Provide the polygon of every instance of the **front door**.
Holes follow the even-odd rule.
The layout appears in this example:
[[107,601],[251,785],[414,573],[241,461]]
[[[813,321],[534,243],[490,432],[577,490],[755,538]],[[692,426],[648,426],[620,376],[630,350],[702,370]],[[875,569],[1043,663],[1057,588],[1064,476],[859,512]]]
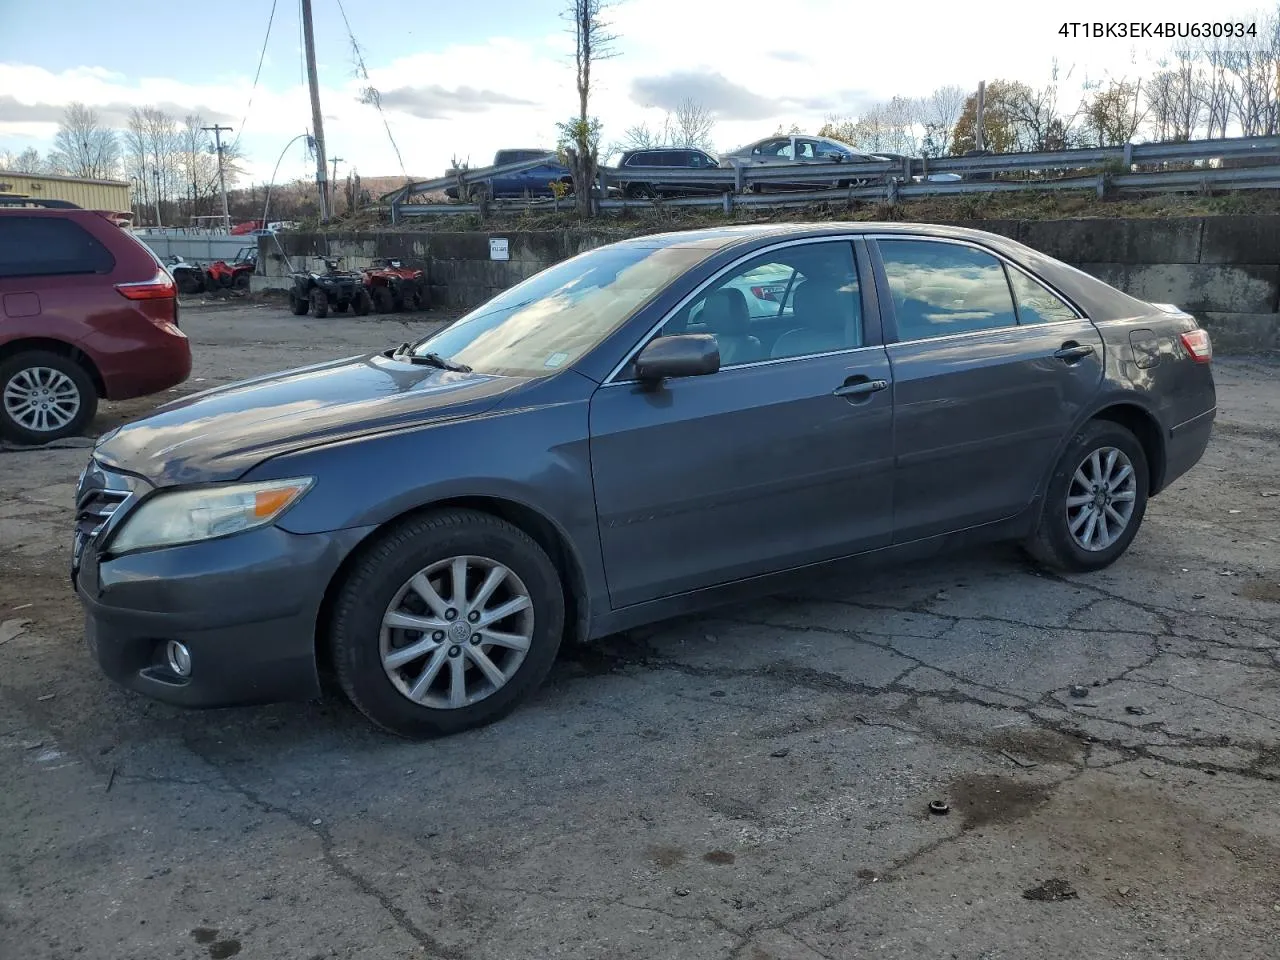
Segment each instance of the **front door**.
[[888,288],[880,302],[888,301],[886,327],[897,331],[888,348],[894,391],[896,476],[894,502],[897,543],[1011,517],[1030,505],[1060,443],[1100,387],[1103,375],[1103,340],[1093,324],[1029,274],[974,245],[951,241],[881,238],[876,245]]
[[[657,335],[709,331],[719,340],[723,366],[716,374],[670,380],[651,388],[627,379],[628,369],[595,392],[591,410],[591,459],[604,564],[614,608],[888,545],[892,537],[892,411],[888,357],[880,342],[878,316],[870,321],[850,241],[824,241],[783,247],[744,260],[678,311]],[[786,273],[796,291],[788,329],[779,331],[753,317],[746,303],[753,275]]]

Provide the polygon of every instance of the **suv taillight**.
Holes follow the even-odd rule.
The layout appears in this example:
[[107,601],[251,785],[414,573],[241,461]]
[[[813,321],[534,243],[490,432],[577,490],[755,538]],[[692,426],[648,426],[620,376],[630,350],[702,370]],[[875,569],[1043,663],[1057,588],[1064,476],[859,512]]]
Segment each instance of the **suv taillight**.
[[1192,360],[1198,363],[1209,363],[1212,358],[1212,349],[1211,340],[1208,332],[1200,327],[1181,334],[1179,339],[1182,345]]
[[128,299],[136,300],[176,299],[176,286],[171,276],[165,270],[158,270],[155,276],[150,280],[115,284],[115,289]]

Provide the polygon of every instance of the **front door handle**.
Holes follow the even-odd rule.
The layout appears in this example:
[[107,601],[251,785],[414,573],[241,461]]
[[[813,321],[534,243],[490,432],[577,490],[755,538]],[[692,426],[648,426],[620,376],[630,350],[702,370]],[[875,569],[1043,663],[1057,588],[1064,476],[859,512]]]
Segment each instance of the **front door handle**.
[[888,381],[881,379],[876,380],[861,378],[851,379],[832,392],[834,396],[843,397],[860,397],[884,390],[888,387]]
[[1076,362],[1094,353],[1096,349],[1090,344],[1080,344],[1073,341],[1068,341],[1059,349],[1054,352],[1053,356],[1069,364]]

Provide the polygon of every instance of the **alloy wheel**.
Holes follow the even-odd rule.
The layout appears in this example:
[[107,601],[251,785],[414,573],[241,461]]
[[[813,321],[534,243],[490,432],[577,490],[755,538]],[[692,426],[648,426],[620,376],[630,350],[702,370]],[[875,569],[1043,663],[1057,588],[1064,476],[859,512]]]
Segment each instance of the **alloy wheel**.
[[3,391],[4,409],[11,419],[25,429],[40,433],[53,432],[67,426],[80,411],[82,400],[79,389],[72,378],[63,372],[51,367],[37,366],[20,370],[11,377]]
[[459,709],[483,700],[504,686],[516,673],[532,645],[535,612],[528,588],[511,569],[494,560],[477,556],[459,556],[441,560],[419,571],[400,587],[387,607],[382,620],[379,651],[384,671],[397,690],[411,701],[434,709]]
[[1069,532],[1074,542],[1084,550],[1097,553],[1110,547],[1126,532],[1133,514],[1137,495],[1136,476],[1132,462],[1124,452],[1114,447],[1101,447],[1092,451],[1077,467],[1068,486],[1065,507]]

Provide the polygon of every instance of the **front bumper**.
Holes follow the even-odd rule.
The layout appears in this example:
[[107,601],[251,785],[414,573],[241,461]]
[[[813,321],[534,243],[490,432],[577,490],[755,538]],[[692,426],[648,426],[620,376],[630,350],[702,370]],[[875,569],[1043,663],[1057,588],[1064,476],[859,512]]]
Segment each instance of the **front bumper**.
[[[229,706],[313,698],[320,693],[316,654],[316,627],[324,593],[343,559],[371,528],[352,529],[323,534],[298,535],[270,527],[224,538],[103,559],[91,543],[85,548],[72,580],[86,613],[85,640],[105,674],[117,683],[158,700],[189,707]],[[164,652],[168,640],[179,640],[191,653],[191,675],[182,678],[167,667]]]

